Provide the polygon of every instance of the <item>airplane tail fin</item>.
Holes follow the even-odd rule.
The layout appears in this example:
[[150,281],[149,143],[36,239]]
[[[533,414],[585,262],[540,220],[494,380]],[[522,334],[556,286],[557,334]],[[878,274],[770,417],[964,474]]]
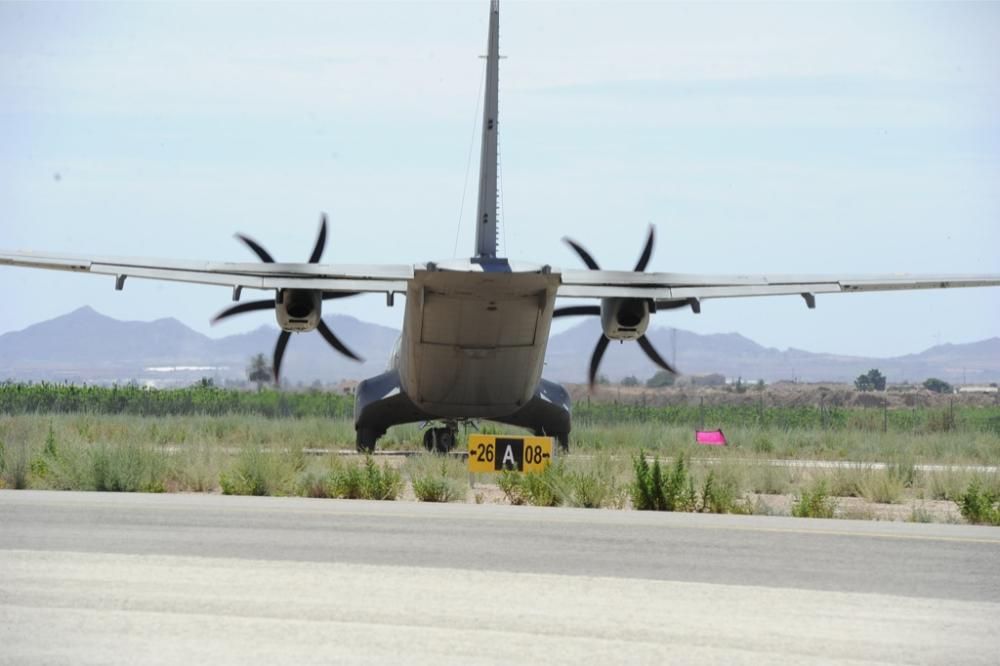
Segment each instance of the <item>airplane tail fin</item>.
[[479,184],[479,192],[476,223],[476,239],[475,258],[496,258],[498,253],[497,198],[497,126],[498,120],[499,0],[491,0],[490,8],[487,59]]

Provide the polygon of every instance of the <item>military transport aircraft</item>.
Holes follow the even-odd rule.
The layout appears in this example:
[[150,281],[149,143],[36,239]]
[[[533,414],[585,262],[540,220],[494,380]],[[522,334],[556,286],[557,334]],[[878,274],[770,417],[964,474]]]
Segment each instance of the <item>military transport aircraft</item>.
[[[632,271],[601,270],[595,258],[579,243],[566,239],[588,270],[562,270],[551,266],[522,263],[498,256],[497,211],[498,45],[499,5],[493,0],[490,7],[475,249],[472,258],[405,265],[345,265],[320,263],[328,228],[323,216],[315,245],[307,263],[279,263],[261,244],[244,235],[237,236],[262,263],[203,262],[49,255],[44,253],[0,252],[0,264],[111,275],[120,291],[128,277],[229,286],[236,304],[216,315],[216,320],[246,312],[273,309],[281,331],[274,350],[273,368],[276,381],[291,334],[316,330],[339,353],[359,359],[321,319],[323,302],[368,292],[384,293],[390,306],[398,293],[406,296],[403,330],[384,373],[361,382],[357,387],[354,418],[358,451],[373,451],[377,441],[392,425],[423,421],[445,424],[426,431],[425,445],[445,451],[453,447],[458,423],[484,419],[515,425],[553,438],[566,449],[571,428],[571,403],[566,389],[541,377],[552,318],[579,315],[599,316],[603,329],[589,362],[591,386],[610,340],[636,342],[657,366],[676,373],[644,336],[652,313],[684,307],[699,313],[703,299],[799,294],[812,309],[816,294],[889,290],[1000,286],[1000,275],[886,275],[848,276],[772,275],[707,275],[647,272],[655,236],[651,227]],[[274,299],[238,302],[245,289],[274,291]],[[590,304],[555,307],[557,298],[590,299]]]

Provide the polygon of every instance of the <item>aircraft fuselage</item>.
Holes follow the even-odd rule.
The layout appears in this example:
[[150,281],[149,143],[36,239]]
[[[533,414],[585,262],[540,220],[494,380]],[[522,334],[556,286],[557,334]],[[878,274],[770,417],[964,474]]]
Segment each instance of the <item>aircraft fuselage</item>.
[[403,332],[398,355],[393,360],[399,373],[401,388],[419,409],[442,418],[496,418],[516,412],[532,398],[540,381],[559,277],[537,267],[519,267],[515,273],[503,261],[504,270],[483,270],[468,261],[436,266],[437,270],[417,272],[408,287]]

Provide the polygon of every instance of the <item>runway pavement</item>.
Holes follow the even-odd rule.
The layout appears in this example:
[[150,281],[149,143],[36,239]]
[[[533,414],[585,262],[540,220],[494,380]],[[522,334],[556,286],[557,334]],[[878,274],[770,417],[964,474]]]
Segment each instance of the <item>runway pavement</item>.
[[0,491],[0,663],[339,663],[996,663],[1000,648],[1000,529],[983,527],[520,507],[239,497]]

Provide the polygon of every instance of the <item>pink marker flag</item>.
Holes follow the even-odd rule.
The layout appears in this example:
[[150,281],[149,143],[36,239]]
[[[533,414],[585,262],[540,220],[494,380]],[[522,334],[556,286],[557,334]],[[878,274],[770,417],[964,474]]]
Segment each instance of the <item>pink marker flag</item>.
[[721,429],[711,431],[704,431],[696,430],[696,442],[701,445],[718,446],[726,446],[728,443]]

